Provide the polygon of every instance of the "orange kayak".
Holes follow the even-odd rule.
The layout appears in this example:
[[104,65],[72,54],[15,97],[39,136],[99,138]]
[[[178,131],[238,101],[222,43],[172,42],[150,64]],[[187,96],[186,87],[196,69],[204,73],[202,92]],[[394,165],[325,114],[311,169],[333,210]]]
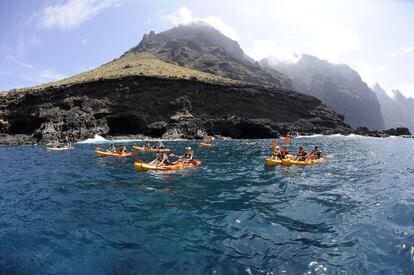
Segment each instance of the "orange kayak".
[[124,153],[116,152],[118,153],[108,152],[104,151],[96,150],[96,154],[97,156],[106,157],[112,156],[115,157],[125,157],[132,156],[132,153]]
[[201,165],[201,161],[194,160],[190,163],[181,163],[170,165],[159,166],[151,165],[146,163],[138,162],[134,163],[134,166],[137,170],[142,172],[145,171],[153,170],[158,171],[168,171],[184,169],[192,168],[197,167]]
[[132,146],[133,149],[137,151],[144,152],[156,152],[154,153],[168,152],[171,150],[169,149],[146,149],[142,147],[138,146]]

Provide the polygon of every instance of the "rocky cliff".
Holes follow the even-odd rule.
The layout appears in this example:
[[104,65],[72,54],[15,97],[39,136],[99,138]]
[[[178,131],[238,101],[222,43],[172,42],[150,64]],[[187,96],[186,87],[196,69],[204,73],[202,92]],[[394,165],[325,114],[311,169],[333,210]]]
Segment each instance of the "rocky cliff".
[[[80,140],[92,137],[96,134],[107,136],[122,136],[141,135],[166,138],[201,138],[207,134],[227,136],[235,138],[273,138],[291,131],[297,131],[301,133],[351,133],[352,129],[343,121],[343,117],[333,111],[316,98],[283,88],[284,76],[276,71],[266,72],[246,56],[235,41],[230,40],[211,28],[204,26],[178,27],[157,35],[153,34],[147,35],[139,45],[126,53],[121,57],[95,69],[59,81],[21,90],[14,90],[0,96],[0,144],[10,144],[48,142],[55,138],[62,139],[67,136],[72,140]],[[212,66],[204,63],[213,60]],[[173,46],[178,44],[185,46]]]
[[335,111],[345,116],[345,121],[355,128],[363,126],[370,129],[379,130],[384,129],[384,122],[378,100],[375,94],[360,77],[358,73],[346,65],[342,64],[333,64],[309,55],[304,55],[295,63],[283,63],[268,58],[261,61],[263,68],[273,68],[285,74],[292,79],[294,89],[301,92],[314,96],[320,99]]
[[414,131],[414,119],[413,114],[410,114],[410,110],[414,110],[414,102],[409,105],[409,100],[399,93],[399,97],[395,91],[394,93],[394,98],[390,97],[380,85],[377,82],[372,89],[376,94],[379,101],[386,128],[406,126],[412,131]]
[[[116,79],[105,79],[89,82],[50,87],[33,91],[16,91],[0,97],[0,129],[3,134],[17,135],[28,142],[47,142],[54,138],[61,138],[68,136],[72,140],[80,140],[92,137],[96,134],[105,135],[134,135],[141,134],[154,137],[173,138],[200,138],[207,134],[221,135],[236,138],[272,138],[291,130],[307,133],[349,133],[351,130],[337,114],[321,103],[318,99],[291,91],[245,84],[217,83],[209,83],[196,80],[159,78],[142,76],[129,76]],[[4,143],[10,142],[7,137],[3,137]]]

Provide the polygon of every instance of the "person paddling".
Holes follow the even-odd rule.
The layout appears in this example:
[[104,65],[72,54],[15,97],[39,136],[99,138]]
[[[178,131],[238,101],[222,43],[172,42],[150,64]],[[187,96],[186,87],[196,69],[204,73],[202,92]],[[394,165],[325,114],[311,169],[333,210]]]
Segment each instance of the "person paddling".
[[116,149],[115,145],[113,144],[112,143],[107,151],[112,153],[116,153],[117,150]]
[[212,136],[208,136],[203,139],[203,143],[208,144],[212,144],[212,140],[213,140]]
[[188,163],[192,162],[194,157],[194,153],[191,147],[187,147],[186,149],[186,153],[182,156],[179,156],[177,161],[174,163]]
[[[170,165],[169,158],[168,160],[168,155],[164,152],[160,152],[159,154],[158,152],[156,159],[155,159],[149,163],[150,165],[159,166]],[[164,146],[160,146],[162,147]],[[161,149],[163,148],[159,148]]]
[[272,159],[279,160],[281,160],[283,157],[279,146],[274,146],[272,149]]
[[126,150],[126,146],[122,145],[119,150],[119,153],[124,154],[122,153],[126,153],[127,149]]
[[61,148],[60,141],[59,143],[58,139],[55,139],[53,142],[54,147],[57,148]]
[[318,159],[322,158],[322,150],[317,146],[315,146],[312,151],[308,156],[306,159],[307,160],[311,160]]
[[282,159],[293,159],[293,157],[290,153],[287,147],[285,146],[283,146],[281,151]]
[[305,149],[301,146],[300,146],[298,150],[298,152],[296,156],[295,161],[305,161],[307,157],[308,154]]

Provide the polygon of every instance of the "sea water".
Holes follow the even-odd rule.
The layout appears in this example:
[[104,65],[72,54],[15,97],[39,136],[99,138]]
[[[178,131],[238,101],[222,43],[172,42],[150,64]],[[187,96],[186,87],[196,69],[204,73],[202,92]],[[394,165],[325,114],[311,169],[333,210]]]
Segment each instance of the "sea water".
[[[217,141],[212,149],[199,149],[195,141],[163,141],[175,154],[182,154],[187,146],[194,147],[196,158],[204,162],[200,168],[170,172],[137,172],[133,166],[134,158],[96,158],[94,151],[97,144],[75,144],[76,149],[71,151],[47,152],[45,146],[0,147],[0,274],[414,274],[414,139],[385,139],[335,136],[331,137],[314,136],[309,138],[303,137],[291,140],[289,145],[292,151],[302,144],[308,149],[318,144],[326,154],[333,154],[333,158],[312,166],[302,167],[266,167],[263,161],[270,152],[271,140],[251,140],[249,144],[243,144],[241,140]],[[138,154],[139,159],[148,161],[154,158],[154,154]],[[123,141],[128,146],[141,144]],[[109,146],[101,139],[99,146]]]

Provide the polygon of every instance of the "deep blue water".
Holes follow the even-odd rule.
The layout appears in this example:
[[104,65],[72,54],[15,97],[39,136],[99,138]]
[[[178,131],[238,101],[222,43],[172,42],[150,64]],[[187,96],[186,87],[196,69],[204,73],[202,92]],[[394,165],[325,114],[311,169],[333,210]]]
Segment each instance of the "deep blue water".
[[[189,145],[195,147],[197,159],[203,160],[203,166],[197,169],[173,172],[139,173],[133,167],[133,159],[97,158],[94,153],[95,144],[76,144],[76,151],[46,153],[45,146],[0,147],[0,274],[340,274],[414,274],[414,139],[381,139],[354,137],[314,137],[291,140],[291,149],[301,144],[309,147],[317,143],[328,153],[334,154],[334,158],[320,164],[308,167],[264,167],[263,160],[269,151],[271,140],[256,140],[245,146],[238,140],[217,142],[214,149],[198,149],[193,141],[163,142],[179,154]],[[141,154],[140,158],[147,161],[154,156]]]

